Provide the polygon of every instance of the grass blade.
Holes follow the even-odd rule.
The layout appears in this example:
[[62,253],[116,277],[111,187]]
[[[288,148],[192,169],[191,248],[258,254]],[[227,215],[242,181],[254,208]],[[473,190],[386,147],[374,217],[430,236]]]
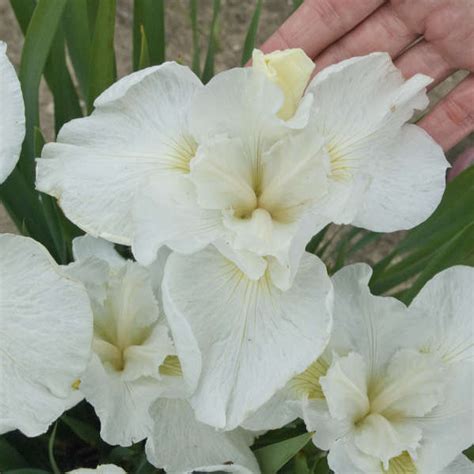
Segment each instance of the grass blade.
[[63,22],[66,38],[68,50],[80,88],[82,99],[87,100],[89,88],[88,82],[89,72],[89,62],[91,45],[92,29],[89,22],[88,5],[87,0],[68,0],[63,17]]
[[39,0],[29,23],[25,38],[20,67],[20,72],[19,76],[25,104],[26,134],[19,166],[29,183],[34,184],[34,128],[39,125],[39,109],[38,98],[40,81],[65,5],[67,0]]
[[60,25],[53,41],[48,59],[44,71],[46,81],[53,95],[54,101],[55,129],[57,134],[64,123],[78,117],[82,117],[82,111],[77,93],[66,64],[65,49],[65,42],[64,33],[61,25]]
[[98,4],[91,49],[89,71],[89,89],[87,105],[89,114],[92,111],[94,100],[108,87],[116,80],[116,70],[114,44],[115,21],[116,7],[116,0],[101,0]]
[[210,30],[208,42],[208,46],[204,68],[201,79],[205,84],[213,77],[214,73],[215,54],[218,46],[219,22],[220,7],[221,3],[220,0],[213,0],[213,15]]
[[[55,128],[57,133],[61,125],[73,118],[81,116],[82,112],[77,94],[66,64],[64,34],[60,24],[51,46],[47,61],[44,68],[44,74],[46,82],[54,97],[55,117]],[[27,0],[25,1],[12,0],[12,6],[22,31],[25,37],[35,8],[35,2]]]
[[148,44],[145,31],[143,25],[142,25],[140,29],[141,33],[141,45],[140,56],[139,60],[138,69],[143,69],[150,66],[150,57],[149,55]]
[[25,35],[30,21],[36,6],[36,0],[10,0],[10,2],[16,18],[19,24],[23,34]]
[[143,36],[140,31],[143,28],[147,42],[147,46],[149,54],[149,64],[154,65],[161,64],[165,59],[165,21],[164,0],[134,0],[134,7],[133,34],[133,67],[136,71],[139,67],[142,48],[142,42]]
[[253,50],[255,46],[256,39],[262,6],[262,0],[258,0],[247,32],[245,40],[242,54],[241,65],[244,66],[251,58]]
[[200,38],[198,24],[197,13],[197,9],[198,5],[197,0],[190,0],[190,15],[192,34],[193,49],[192,60],[192,70],[197,76],[201,76],[200,67]]

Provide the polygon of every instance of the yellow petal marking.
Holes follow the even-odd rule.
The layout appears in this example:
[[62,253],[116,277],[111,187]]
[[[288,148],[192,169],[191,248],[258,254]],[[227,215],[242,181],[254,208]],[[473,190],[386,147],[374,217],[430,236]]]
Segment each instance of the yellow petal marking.
[[310,365],[305,371],[293,378],[290,382],[291,387],[299,396],[306,397],[309,399],[325,399],[319,380],[320,377],[325,375],[328,369],[328,363],[322,359],[318,359]]
[[163,364],[159,368],[159,372],[161,375],[174,376],[182,376],[182,371],[180,362],[178,357],[174,355],[170,355],[165,358]]

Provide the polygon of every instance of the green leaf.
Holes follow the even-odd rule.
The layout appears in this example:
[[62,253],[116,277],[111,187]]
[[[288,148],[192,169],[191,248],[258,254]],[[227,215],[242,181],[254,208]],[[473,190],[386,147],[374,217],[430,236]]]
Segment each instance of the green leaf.
[[63,22],[69,54],[78,80],[83,100],[87,100],[89,89],[88,81],[89,77],[89,70],[92,30],[89,20],[88,7],[88,0],[68,0],[63,17]]
[[[62,215],[61,211],[59,210],[55,199],[48,195],[44,194],[40,194],[40,201],[45,219],[48,226],[49,232],[53,240],[57,258],[59,263],[64,264],[68,263],[66,243],[65,243],[61,225]],[[36,156],[40,156],[43,147],[45,143],[44,139],[40,130],[36,126],[35,131],[35,152]]]
[[258,449],[254,453],[259,463],[262,473],[263,474],[274,474],[282,467],[306,445],[312,437],[312,433],[305,433],[296,437],[285,440],[281,442],[269,445],[263,448]]
[[65,49],[65,43],[64,32],[60,24],[52,44],[50,53],[46,64],[44,73],[46,81],[53,95],[54,101],[55,129],[57,134],[64,123],[78,117],[82,117],[82,112],[77,93],[66,64]]
[[3,472],[2,470],[2,474],[52,474],[48,471],[43,470],[41,469],[37,469],[25,468],[23,469],[18,469],[10,470]]
[[450,266],[458,264],[474,265],[474,249],[472,244],[474,227],[474,167],[470,167],[448,184],[444,196],[438,208],[425,222],[408,232],[406,236],[394,249],[389,255],[374,266],[374,272],[370,284],[372,291],[376,294],[385,293],[410,280],[416,278],[410,290],[403,291],[402,300],[409,303],[427,281],[438,272]]
[[319,232],[314,236],[312,238],[306,247],[306,251],[310,253],[317,254],[317,253],[322,242],[330,226],[328,225],[325,227]]
[[192,70],[197,76],[201,76],[200,69],[200,38],[198,26],[197,11],[197,7],[198,5],[197,0],[190,0],[190,15],[192,34],[193,51],[192,58]]
[[30,21],[36,6],[36,0],[10,0],[11,5],[14,13],[21,29],[23,34],[25,35]]
[[73,433],[86,443],[94,447],[99,446],[100,442],[100,435],[95,427],[83,421],[84,420],[77,419],[68,415],[63,415],[60,419]]
[[242,54],[241,65],[243,66],[251,59],[253,50],[255,45],[258,28],[262,6],[262,0],[257,0],[257,2],[249,27],[246,36],[245,40]]
[[20,167],[28,182],[34,184],[34,128],[39,125],[39,109],[38,98],[40,81],[59,23],[67,0],[39,0],[29,23],[22,52],[19,76],[25,104],[26,134],[23,146],[22,155],[20,159]]
[[143,69],[149,66],[150,66],[150,60],[148,47],[148,43],[146,38],[146,34],[143,26],[142,25],[140,29],[141,33],[141,48],[138,69]]
[[469,458],[472,462],[474,459],[474,445],[472,445],[472,446],[464,451],[463,454]]
[[39,200],[39,196],[37,192],[32,189],[32,185],[27,182],[17,166],[13,171],[8,178],[0,187],[0,199],[17,227],[24,235],[28,235],[37,240],[47,247],[54,258],[59,261],[59,257],[55,252],[55,246],[43,215],[43,210]]
[[2,437],[0,440],[0,472],[9,469],[15,469],[29,466],[28,463],[22,456],[7,440]]
[[213,15],[211,23],[209,36],[208,43],[208,47],[205,61],[204,68],[201,79],[205,84],[213,77],[214,73],[214,69],[215,55],[217,48],[218,43],[219,25],[219,21],[220,7],[221,3],[220,0],[213,0]]
[[312,470],[312,474],[328,474],[331,472],[329,467],[328,465],[327,456],[324,456],[320,458],[319,459],[315,465]]
[[98,95],[99,95],[115,81],[116,77],[115,55],[114,48],[115,17],[116,9],[116,0],[101,0],[98,3],[97,12],[91,48],[89,71],[89,91],[87,105],[89,114],[92,110],[94,101]]
[[57,421],[53,426],[51,434],[49,438],[48,445],[48,455],[51,467],[54,474],[61,474],[61,472],[58,467],[54,454],[54,447],[56,435],[57,427]]
[[142,48],[142,39],[141,28],[143,27],[148,43],[147,45],[149,53],[149,64],[154,65],[161,64],[165,59],[165,17],[164,0],[134,0],[134,7],[133,32],[133,67],[136,71],[139,67]]
[[[49,88],[54,96],[55,119],[55,125],[56,133],[65,122],[82,115],[77,94],[66,64],[64,34],[60,24],[51,46],[47,61],[44,68],[44,75]],[[12,6],[23,34],[26,35],[29,25],[35,9],[35,2],[27,0],[24,3],[17,0],[12,0]]]
[[298,452],[295,456],[293,460],[293,471],[291,471],[295,474],[311,474],[308,465],[306,457],[303,452]]

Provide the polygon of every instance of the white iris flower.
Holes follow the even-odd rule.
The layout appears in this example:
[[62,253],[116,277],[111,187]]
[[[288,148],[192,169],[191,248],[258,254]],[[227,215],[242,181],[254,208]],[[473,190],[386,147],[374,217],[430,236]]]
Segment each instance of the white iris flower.
[[269,266],[273,282],[282,290],[289,288],[308,239],[328,222],[351,223],[377,231],[391,231],[414,226],[428,217],[441,199],[447,163],[439,146],[420,128],[406,124],[415,110],[427,107],[425,88],[431,79],[419,74],[405,81],[386,54],[377,53],[339,63],[318,74],[305,89],[311,74],[312,64],[300,49],[265,55],[254,53],[254,68],[236,68],[216,75],[205,87],[189,69],[170,62],[140,71],[118,81],[96,100],[94,114],[65,124],[56,143],[47,144],[38,163],[37,188],[58,198],[67,216],[90,234],[132,246],[136,259],[143,264],[151,263],[162,244],[182,253],[193,253],[212,243],[255,281],[262,277]]
[[457,456],[474,441],[474,409],[473,405],[474,365],[473,337],[474,269],[467,267],[454,267],[440,273],[427,283],[408,309],[395,298],[371,296],[368,285],[372,270],[363,263],[343,268],[333,278],[335,294],[333,333],[326,352],[304,372],[295,378],[254,416],[243,425],[250,429],[266,429],[279,427],[298,416],[304,417],[309,431],[315,431],[314,442],[320,449],[329,450],[329,464],[336,474],[379,473],[415,473],[419,474],[468,472],[469,462]]
[[18,160],[20,154],[21,146],[25,133],[25,128],[24,107],[20,84],[16,75],[15,71],[6,54],[6,44],[0,40],[0,150],[0,184],[4,181],[13,170]]
[[37,167],[37,188],[57,198],[68,217],[91,234],[131,246],[139,263],[149,265],[164,244],[189,258],[174,254],[168,262],[164,287],[164,302],[180,362],[190,364],[195,358],[190,351],[202,354],[202,374],[191,402],[201,422],[232,430],[320,354],[328,339],[330,328],[331,286],[322,264],[303,252],[310,237],[329,222],[351,222],[379,232],[411,227],[424,220],[435,208],[443,194],[446,161],[441,150],[423,130],[405,123],[415,110],[427,107],[426,86],[431,79],[418,74],[406,82],[386,54],[378,53],[345,61],[320,72],[307,86],[313,67],[310,61],[299,49],[265,55],[254,53],[254,68],[236,68],[217,75],[205,87],[189,69],[170,62],[134,73],[117,82],[97,99],[93,115],[70,122],[60,132],[57,143],[47,144]]
[[121,468],[115,465],[108,464],[106,465],[99,465],[96,469],[86,468],[80,468],[69,472],[68,474],[94,474],[92,473],[101,474],[126,474],[126,472]]
[[92,316],[87,294],[83,286],[69,278],[55,262],[43,246],[30,238],[4,234],[0,238],[0,434],[19,428],[26,436],[37,436],[47,431],[49,425],[77,400],[75,383],[86,367],[89,357],[92,338]]
[[121,257],[109,242],[89,236],[74,239],[73,247],[76,261],[67,267],[69,273],[83,282],[87,288],[94,316],[93,354],[90,364],[80,380],[80,390],[94,407],[101,422],[101,437],[110,444],[128,445],[148,437],[146,448],[148,458],[151,463],[172,473],[185,473],[194,471],[212,471],[225,469],[228,463],[246,473],[258,473],[258,465],[249,447],[254,439],[241,428],[227,433],[219,433],[213,428],[197,421],[187,399],[194,389],[201,370],[201,354],[190,345],[182,361],[177,357],[175,348],[168,334],[168,329],[162,308],[160,287],[165,263],[169,252],[164,248],[152,266],[145,267]]

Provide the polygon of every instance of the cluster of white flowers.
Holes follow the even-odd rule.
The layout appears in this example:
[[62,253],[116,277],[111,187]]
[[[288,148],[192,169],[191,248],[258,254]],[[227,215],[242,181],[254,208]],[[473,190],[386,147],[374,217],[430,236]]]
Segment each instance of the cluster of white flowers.
[[[264,54],[255,50],[252,67],[224,71],[204,85],[189,69],[172,62],[138,71],[118,81],[97,98],[92,115],[65,124],[56,141],[45,146],[37,167],[37,189],[56,198],[68,218],[89,234],[73,241],[74,263],[59,267],[40,244],[27,237],[0,235],[0,434],[17,428],[30,437],[41,434],[66,410],[84,398],[93,406],[101,423],[101,436],[107,443],[127,446],[145,439],[148,462],[175,474],[195,471],[261,472],[250,447],[262,431],[279,428],[299,417],[304,420],[316,446],[329,452],[327,461],[336,474],[375,473],[471,473],[471,463],[460,453],[473,443],[473,344],[474,268],[451,267],[431,280],[408,308],[393,298],[372,296],[367,286],[372,270],[362,263],[346,267],[330,278],[322,261],[304,251],[308,240],[328,223],[350,223],[374,231],[387,232],[413,227],[427,218],[439,204],[444,188],[447,163],[439,146],[419,127],[406,123],[417,109],[426,108],[428,77],[419,74],[405,81],[385,53],[349,59],[326,69],[311,79],[314,64],[300,49]],[[24,132],[20,87],[2,46],[0,52],[0,135],[0,181],[5,179],[16,163]],[[130,245],[136,261],[126,260],[115,251],[114,243]],[[103,465],[95,473],[123,473],[119,467]]]

